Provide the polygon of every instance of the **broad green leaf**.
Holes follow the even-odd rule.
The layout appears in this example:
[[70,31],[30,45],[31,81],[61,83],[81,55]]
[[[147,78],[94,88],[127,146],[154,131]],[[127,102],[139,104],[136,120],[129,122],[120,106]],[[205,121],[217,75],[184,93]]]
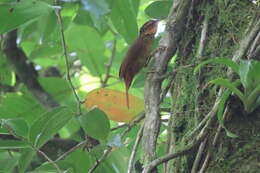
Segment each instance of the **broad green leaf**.
[[217,84],[225,87],[229,89],[233,92],[240,98],[243,103],[245,100],[243,93],[232,83],[226,79],[221,78],[217,78],[217,79],[210,81],[209,83],[213,84]]
[[79,121],[81,125],[87,134],[92,137],[99,140],[104,140],[108,137],[110,130],[110,124],[108,119],[105,113],[97,108],[95,108],[85,114],[80,116],[79,119]]
[[33,0],[25,0],[27,1],[22,1],[14,3],[2,4],[0,6],[0,22],[1,20],[0,34],[2,34],[9,31],[14,29],[26,23],[29,23],[34,21],[38,19],[40,16],[48,14],[52,9],[52,7],[46,3],[41,1]]
[[14,169],[16,165],[17,167],[17,164],[20,154],[17,152],[4,151],[0,151],[0,172],[3,173],[11,173],[16,172],[12,169]]
[[7,61],[6,57],[0,52],[0,78],[1,84],[4,84],[12,86],[14,85],[16,80],[15,75]]
[[86,100],[84,104],[85,107],[89,110],[93,108],[93,107],[97,107],[105,112],[110,120],[116,121],[119,122],[128,122],[132,120],[137,116],[144,111],[144,101],[138,97],[129,94],[129,110],[126,104],[126,97],[125,93],[120,91],[109,89],[97,89],[92,91],[86,95]]
[[129,0],[114,0],[111,2],[112,10],[110,16],[111,19],[113,24],[118,32],[120,33],[128,44],[130,44],[137,38],[138,28],[136,21],[135,13],[133,9]]
[[195,74],[205,65],[211,63],[216,63],[225,65],[232,69],[234,72],[239,73],[239,65],[235,63],[235,62],[228,58],[214,58],[212,59],[211,59],[204,61],[197,66],[196,67],[194,70],[194,74]]
[[2,65],[0,65],[0,78],[1,84],[5,84],[10,86],[14,86],[16,80],[15,73],[13,71],[12,72],[10,68],[7,67],[9,66],[2,67]]
[[132,0],[129,2],[133,5],[130,5],[133,7],[133,11],[134,11],[136,18],[138,15],[140,3],[140,0]]
[[[54,34],[58,34],[56,35],[60,36],[58,31],[59,27],[59,25],[57,25],[58,21],[57,20],[57,16],[55,11],[52,11],[47,14],[42,16],[41,16],[37,22],[37,33],[42,42],[44,42],[46,44],[47,44],[46,40],[50,37],[53,37]],[[48,46],[53,46],[49,44]],[[64,6],[63,9],[64,11]]]
[[243,85],[246,90],[246,95],[250,93],[260,82],[260,62],[256,61],[248,60],[244,60],[240,62],[239,73],[240,78]]
[[[59,43],[54,45],[45,43],[47,44],[38,45],[33,48],[31,53],[28,56],[31,60],[40,59],[47,61],[49,60],[50,61],[53,63],[53,67],[55,65],[58,65],[58,60],[61,61],[60,58],[56,58],[59,57],[60,57],[62,53],[62,49]],[[56,63],[52,62],[55,60],[56,60]],[[44,66],[42,67],[47,67],[45,66],[43,65]],[[40,64],[38,65],[42,65],[42,64]]]
[[114,165],[112,166],[115,172],[127,172],[128,164],[128,158],[130,157],[130,153],[129,150],[125,147],[119,147],[121,148],[117,148],[110,153],[107,158],[106,161],[109,165]]
[[21,150],[21,155],[18,162],[19,172],[20,173],[24,173],[26,169],[29,165],[33,158],[35,154],[35,151],[31,148],[26,148]]
[[108,7],[107,1],[103,0],[82,0],[83,8],[90,13],[90,17],[91,17],[94,24],[97,29],[102,30],[102,27],[103,29],[105,24],[106,26],[106,21],[104,17],[106,15],[110,12],[109,5]]
[[40,105],[38,101],[32,96],[28,93],[22,93],[18,92],[20,93],[11,93],[5,94],[5,95],[2,100],[1,98],[0,111],[0,117],[1,119],[20,118],[24,119],[28,124],[30,127],[30,125],[35,119],[39,117],[39,115],[45,111]]
[[145,79],[145,73],[144,72],[140,72],[137,76],[133,83],[131,87],[134,88],[143,88],[144,87]]
[[67,106],[74,110],[78,109],[76,108],[77,102],[76,104],[75,98],[69,85],[68,83],[69,82],[64,79],[57,77],[39,77],[39,79],[38,79],[42,87],[57,101],[63,106]]
[[62,161],[60,162],[63,163],[58,165],[66,165],[68,166],[64,168],[68,168],[71,167],[75,173],[87,172],[88,169],[92,166],[95,161],[91,158],[91,156],[88,152],[84,152],[82,148],[81,148],[71,153]]
[[0,149],[16,149],[25,148],[29,148],[30,146],[29,147],[28,143],[22,141],[16,140],[4,140],[0,139]]
[[91,28],[86,26],[77,25],[73,24],[67,31],[65,35],[66,36],[67,44],[68,46],[70,51],[75,51],[80,59],[82,64],[86,66],[92,75],[99,76],[104,72],[104,66],[105,58],[104,56],[105,46],[100,36],[95,30]]
[[36,146],[36,147],[40,147],[58,132],[61,128],[67,124],[72,117],[73,113],[72,112],[69,108],[65,107],[58,107],[60,108],[55,108],[55,109],[49,112],[44,113],[40,118],[36,120],[30,129],[29,138],[30,142]]
[[7,125],[11,128],[12,128],[12,129],[16,135],[22,137],[27,138],[28,136],[29,128],[27,123],[24,119],[20,118],[15,118],[13,119],[4,119],[2,122]]
[[74,22],[78,25],[86,25],[90,27],[94,27],[94,24],[92,20],[89,12],[84,10],[85,9],[80,8],[77,13],[77,15],[74,20]]
[[160,19],[165,18],[168,16],[170,9],[172,5],[172,1],[155,1],[151,3],[145,10],[146,15],[147,15],[152,18]]
[[80,125],[78,121],[74,116],[59,132],[59,136],[62,138],[67,138],[71,137],[80,129]]

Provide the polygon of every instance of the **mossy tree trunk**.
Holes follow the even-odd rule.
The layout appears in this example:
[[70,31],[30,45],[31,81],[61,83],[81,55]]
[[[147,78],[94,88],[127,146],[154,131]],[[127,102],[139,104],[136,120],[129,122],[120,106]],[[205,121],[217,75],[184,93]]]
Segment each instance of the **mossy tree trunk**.
[[[225,173],[238,172],[257,172],[260,168],[259,162],[260,156],[259,134],[260,126],[260,107],[251,114],[246,114],[242,102],[233,94],[228,100],[225,111],[225,124],[227,128],[238,136],[237,138],[228,137],[217,121],[216,115],[219,99],[225,89],[218,86],[207,84],[211,80],[220,77],[232,79],[237,76],[232,75],[229,69],[221,65],[211,64],[205,67],[197,75],[193,75],[194,67],[205,60],[220,57],[230,58],[234,61],[238,62],[243,59],[252,59],[259,60],[260,48],[260,13],[259,2],[253,3],[251,1],[241,0],[234,1],[230,0],[217,0],[213,1],[193,1],[190,5],[183,33],[177,47],[175,72],[172,77],[174,82],[171,88],[172,99],[173,101],[171,114],[168,126],[168,130],[167,153],[177,153],[184,150],[186,146],[196,138],[200,138],[199,145],[195,145],[178,157],[164,160],[164,172],[171,173],[190,172],[194,173],[199,172],[221,172]],[[199,137],[204,134],[203,138]]]

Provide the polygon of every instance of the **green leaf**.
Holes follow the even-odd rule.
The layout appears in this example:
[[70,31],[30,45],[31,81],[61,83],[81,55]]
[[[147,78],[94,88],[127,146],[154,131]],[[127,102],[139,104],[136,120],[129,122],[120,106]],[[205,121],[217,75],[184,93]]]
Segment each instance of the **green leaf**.
[[160,19],[165,18],[168,16],[170,9],[172,5],[172,1],[155,1],[151,3],[145,10],[146,15],[147,15],[152,18]]
[[258,107],[260,103],[259,102],[257,99],[260,97],[260,83],[250,94],[247,98],[247,100],[245,104],[245,110],[250,113],[250,112],[254,111],[254,109]]
[[211,63],[216,63],[225,65],[231,68],[234,72],[239,73],[239,65],[235,63],[235,62],[228,58],[214,58],[212,59],[211,59],[204,61],[197,66],[196,66],[194,70],[194,74],[195,74],[205,65]]
[[229,89],[233,92],[240,98],[243,103],[245,100],[243,93],[232,83],[226,79],[221,78],[217,78],[217,79],[211,81],[208,83],[221,85]]
[[2,34],[9,31],[19,27],[20,26],[26,23],[29,23],[34,21],[37,20],[40,16],[48,14],[52,9],[52,7],[46,3],[41,1],[31,0],[25,0],[27,1],[22,1],[14,3],[2,4],[0,6],[0,21],[2,21],[0,29],[0,34]]
[[3,173],[13,173],[16,171],[12,170],[17,166],[18,159],[20,155],[18,152],[12,152],[12,154],[10,154],[10,151],[1,151],[0,158],[0,172]]
[[89,12],[84,10],[81,8],[80,8],[77,13],[77,15],[74,20],[74,22],[78,25],[86,25],[90,27],[94,27],[94,24],[92,20]]
[[26,148],[30,147],[28,144],[28,143],[22,141],[14,140],[4,140],[0,139],[0,149],[15,149]]
[[241,81],[246,91],[246,95],[252,92],[252,91],[260,82],[260,62],[256,61],[248,60],[244,60],[240,62],[239,73],[239,75],[241,79]]
[[28,137],[29,129],[27,122],[24,119],[20,118],[16,118],[14,119],[4,119],[3,122],[5,124],[12,128],[12,129],[16,135],[20,136],[21,137],[27,138]]
[[118,148],[112,151],[108,156],[106,160],[106,163],[110,164],[108,165],[113,165],[112,168],[113,168],[115,172],[127,172],[128,164],[128,158],[130,157],[130,153],[128,149],[125,147],[121,147],[119,148]]
[[62,127],[66,125],[72,117],[73,112],[72,114],[71,110],[66,107],[58,107],[60,108],[55,108],[55,109],[49,112],[44,113],[41,117],[36,120],[30,129],[29,138],[30,142],[36,146],[36,147],[40,147],[59,131]]
[[[73,152],[68,155],[62,162],[63,163],[67,166],[65,168],[73,167],[74,172],[77,173],[81,173],[87,172],[89,168],[93,165],[95,161],[92,158],[88,152],[83,152],[83,149],[81,148]],[[73,165],[74,166],[69,166],[69,165]]]
[[131,87],[134,88],[143,88],[144,86],[145,77],[145,73],[142,72],[138,74]]
[[34,155],[35,155],[35,151],[33,149],[29,148],[24,148],[26,149],[22,149],[21,152],[22,153],[19,159],[18,164],[19,169],[19,173],[24,173],[26,169],[29,165],[31,161],[32,160]]
[[99,140],[104,140],[108,137],[110,130],[110,124],[108,119],[105,113],[99,109],[97,108],[95,108],[93,109],[84,115],[80,116],[79,119],[81,125],[87,134],[92,137]]
[[104,66],[105,58],[104,56],[105,46],[99,34],[93,29],[89,27],[85,26],[76,25],[72,25],[68,30],[66,34],[67,45],[71,51],[76,51],[77,55],[80,59],[82,64],[86,66],[92,75],[99,76],[104,72]]
[[107,1],[103,0],[82,0],[83,8],[90,13],[90,17],[91,17],[93,22],[94,22],[95,27],[99,29],[100,30],[102,30],[102,27],[103,29],[105,24],[106,26],[106,21],[104,17],[104,16],[110,12],[109,5],[108,7]]
[[124,38],[127,43],[130,44],[137,38],[138,28],[134,11],[129,0],[113,0],[112,3],[112,10],[110,16],[111,19],[113,24],[117,30]]
[[[221,126],[225,131],[227,135],[228,136],[234,138],[238,137],[237,135],[231,132],[225,127],[223,118],[223,114],[225,107],[226,101],[227,101],[229,97],[232,92],[232,91],[228,89],[228,90],[225,91],[221,97],[220,104],[219,102],[217,116],[219,123]],[[238,81],[234,82],[234,86],[238,87],[240,83],[241,85],[241,81],[240,80],[236,80]]]
[[[77,107],[76,108],[77,103],[75,102],[75,98],[69,85],[68,83],[69,82],[64,79],[57,77],[39,77],[39,79],[38,79],[41,85],[55,100],[59,102],[59,104],[63,106],[67,106],[76,111]],[[58,86],[60,87],[57,87]]]
[[135,13],[135,16],[137,16],[139,11],[140,1],[141,0],[131,0],[130,2],[132,5],[133,9]]
[[15,74],[12,70],[7,61],[5,56],[0,53],[0,78],[1,84],[4,84],[12,86],[14,85],[16,80],[15,75]]
[[24,93],[18,92],[20,93],[9,93],[5,94],[5,95],[1,101],[0,108],[0,118],[5,119],[17,118],[21,118],[25,120],[29,125],[37,118],[39,117],[39,115],[45,111],[34,97],[28,93]]

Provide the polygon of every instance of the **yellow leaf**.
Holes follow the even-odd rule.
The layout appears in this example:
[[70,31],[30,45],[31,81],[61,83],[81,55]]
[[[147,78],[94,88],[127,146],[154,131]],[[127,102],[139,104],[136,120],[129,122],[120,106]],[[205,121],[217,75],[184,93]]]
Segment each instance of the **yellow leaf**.
[[84,105],[88,110],[92,109],[93,107],[97,107],[106,113],[109,119],[114,121],[121,122],[128,122],[132,120],[138,115],[144,111],[144,101],[138,97],[129,94],[129,109],[127,108],[126,101],[126,97],[125,93],[120,91],[109,89],[97,89],[92,91],[86,95],[86,99]]

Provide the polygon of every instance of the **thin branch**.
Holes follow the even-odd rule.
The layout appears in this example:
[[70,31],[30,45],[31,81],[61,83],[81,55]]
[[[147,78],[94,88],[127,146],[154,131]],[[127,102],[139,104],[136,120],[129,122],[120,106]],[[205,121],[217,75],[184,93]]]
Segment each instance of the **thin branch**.
[[[80,101],[79,97],[76,92],[76,89],[75,89],[71,80],[70,73],[69,61],[67,48],[66,45],[64,30],[63,24],[63,20],[60,13],[61,9],[59,8],[56,9],[56,14],[58,18],[58,22],[60,27],[61,40],[63,49],[63,54],[65,58],[66,70],[66,78],[74,95],[78,105],[78,110],[79,116],[81,113],[81,107],[82,101]],[[58,4],[57,0],[55,0],[55,5],[59,5]]]
[[199,125],[194,128],[194,130],[185,137],[184,136],[185,142],[187,142],[191,139],[197,134],[199,133],[199,129],[200,131],[205,125],[208,121],[210,119],[214,116],[215,116],[215,114],[218,108],[218,106],[220,102],[220,98],[224,91],[223,87],[222,89],[221,87],[218,93],[218,95],[214,104],[212,108],[200,123]]
[[[199,172],[200,173],[206,172],[205,171],[208,165],[210,157],[211,157],[211,153],[210,149],[207,153],[207,154],[204,160],[201,168]],[[218,125],[218,128],[213,140],[212,144],[214,148],[216,146],[217,140],[219,136],[222,129],[222,126],[220,125]],[[223,115],[223,120],[225,120],[227,116],[228,110],[229,112],[229,107],[226,107],[224,112]]]
[[197,58],[201,58],[203,54],[203,53],[206,43],[208,29],[208,25],[209,19],[206,15],[203,21],[201,33],[201,36],[199,45],[196,55]]
[[196,173],[197,170],[201,159],[202,157],[202,155],[204,151],[207,141],[207,138],[205,138],[203,142],[200,144],[196,157],[194,163],[193,161],[193,165],[192,168],[191,173]]
[[62,172],[58,165],[50,158],[43,152],[40,150],[34,147],[33,146],[34,150],[35,150],[39,153],[49,162],[57,169],[58,173],[62,173]]
[[259,48],[260,42],[260,32],[258,32],[258,34],[255,39],[253,43],[252,44],[252,45],[248,54],[248,59],[257,58],[256,55],[259,53],[256,51],[259,51],[258,46]]
[[184,155],[190,154],[192,152],[198,147],[202,140],[206,138],[207,133],[204,133],[196,138],[189,144],[180,151],[174,152],[158,158],[149,163],[144,169],[142,173],[150,173],[151,169],[152,170],[159,165],[168,161],[175,158],[180,157]]
[[80,148],[86,144],[86,141],[82,141],[84,142],[81,142],[76,145],[64,153],[59,157],[55,160],[56,162],[65,158],[65,157],[79,148]]
[[257,18],[259,19],[257,20],[256,21],[255,25],[252,26],[252,28],[248,34],[244,36],[242,40],[240,42],[239,47],[235,52],[233,55],[232,60],[236,62],[237,62],[242,59],[243,59],[243,58],[246,54],[247,50],[248,52],[249,47],[254,40],[260,30],[260,21],[258,16]]
[[105,78],[102,82],[102,88],[106,87],[107,85],[107,83],[110,77],[110,72],[113,61],[116,54],[116,50],[117,38],[115,38],[113,42],[113,46],[111,56],[109,59],[108,65],[107,63],[106,66],[106,74]]
[[96,160],[96,162],[92,168],[88,170],[88,173],[93,173],[96,169],[105,159],[112,150],[112,149],[113,148],[108,146],[107,150],[105,150],[105,151],[101,157],[99,158],[101,159]]
[[111,128],[111,131],[114,131],[124,127],[126,127],[130,125],[126,123],[123,124],[119,125],[115,127]]
[[131,173],[133,172],[134,162],[135,157],[138,149],[138,147],[141,141],[141,139],[143,135],[143,125],[139,130],[138,134],[137,135],[136,140],[131,153],[128,164],[128,168],[127,173]]

